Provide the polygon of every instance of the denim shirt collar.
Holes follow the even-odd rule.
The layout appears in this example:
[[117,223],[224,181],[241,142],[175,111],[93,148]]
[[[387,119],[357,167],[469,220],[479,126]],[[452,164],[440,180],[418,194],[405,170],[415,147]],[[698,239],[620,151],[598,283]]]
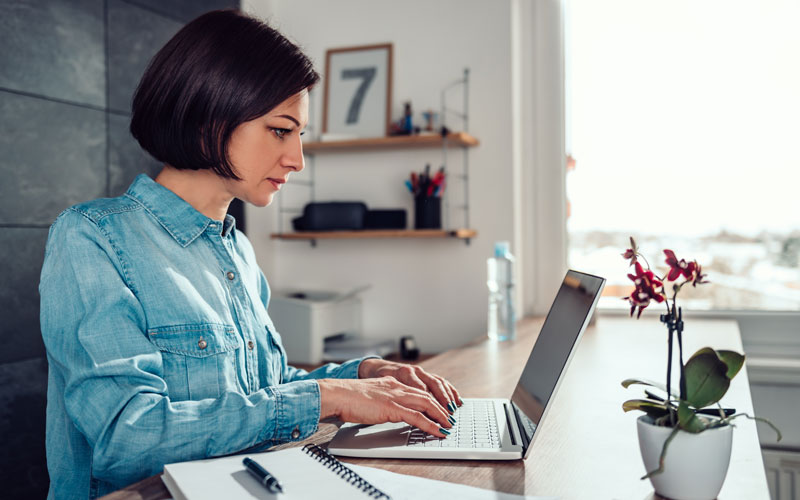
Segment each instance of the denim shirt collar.
[[[210,225],[219,223],[201,213],[169,189],[157,183],[145,174],[139,174],[125,194],[142,204],[145,208],[181,246],[186,247],[205,231]],[[235,219],[227,213],[220,232],[223,237],[227,237],[235,226]]]

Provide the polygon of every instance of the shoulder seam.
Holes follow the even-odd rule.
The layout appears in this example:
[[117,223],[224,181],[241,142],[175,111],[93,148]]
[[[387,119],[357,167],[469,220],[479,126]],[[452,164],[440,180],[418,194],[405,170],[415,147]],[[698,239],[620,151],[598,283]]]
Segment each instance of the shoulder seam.
[[95,222],[97,222],[109,215],[120,213],[135,211],[140,209],[140,207],[135,205],[127,206],[110,209],[100,210],[99,211],[87,210],[77,207],[71,207],[70,209],[85,216]]
[[130,267],[126,262],[121,251],[117,246],[106,229],[99,224],[99,220],[95,220],[91,215],[72,206],[69,210],[70,210],[82,216],[86,219],[91,222],[94,227],[104,236],[119,261],[126,284],[138,298],[139,295],[129,271]]

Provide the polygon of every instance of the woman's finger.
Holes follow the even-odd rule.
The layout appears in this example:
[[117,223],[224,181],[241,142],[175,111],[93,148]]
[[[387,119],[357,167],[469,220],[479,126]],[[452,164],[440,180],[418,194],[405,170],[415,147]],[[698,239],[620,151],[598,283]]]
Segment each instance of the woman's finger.
[[453,400],[451,396],[445,388],[444,384],[436,377],[423,371],[419,375],[422,380],[426,383],[428,389],[434,396],[441,405],[447,409],[449,413],[453,413],[455,409],[451,404]]
[[418,428],[428,434],[439,437],[446,437],[450,432],[442,432],[442,429],[440,425],[431,420],[419,411],[400,406],[396,409],[398,420],[392,420],[395,421],[401,421]]
[[404,406],[424,413],[439,423],[441,427],[448,428],[452,427],[452,421],[450,416],[429,393],[415,394],[410,393],[396,401]]
[[434,375],[435,378],[437,378],[444,388],[448,395],[450,402],[454,405],[453,410],[457,409],[457,399],[454,390],[452,386],[447,380],[442,377]]
[[453,400],[456,404],[457,406],[461,406],[463,405],[463,401],[461,398],[459,393],[455,387],[450,382],[445,379],[443,379],[445,385],[449,388],[452,393],[454,399]]
[[413,371],[409,373],[404,375],[405,380],[400,381],[411,387],[427,392],[428,388],[425,382],[416,375]]

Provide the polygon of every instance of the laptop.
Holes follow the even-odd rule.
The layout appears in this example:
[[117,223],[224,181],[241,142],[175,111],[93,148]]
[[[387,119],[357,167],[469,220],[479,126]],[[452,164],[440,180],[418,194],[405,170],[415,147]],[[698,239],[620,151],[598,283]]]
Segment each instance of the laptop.
[[546,416],[551,403],[578,343],[591,318],[605,283],[603,278],[570,270],[566,274],[510,400],[506,399],[462,398],[464,404],[456,410],[454,417],[457,421],[447,438],[435,437],[405,423],[388,423],[373,425],[345,423],[339,430],[327,449],[334,455],[353,457],[501,460],[523,459],[528,456],[537,432]]

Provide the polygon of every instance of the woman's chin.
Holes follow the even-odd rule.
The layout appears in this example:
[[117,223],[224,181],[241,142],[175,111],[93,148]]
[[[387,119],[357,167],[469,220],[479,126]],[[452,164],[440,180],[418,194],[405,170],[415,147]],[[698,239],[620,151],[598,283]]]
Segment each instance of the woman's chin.
[[269,205],[273,202],[274,197],[274,193],[270,193],[266,195],[261,195],[254,197],[252,197],[246,201],[255,206],[261,208],[265,207]]

